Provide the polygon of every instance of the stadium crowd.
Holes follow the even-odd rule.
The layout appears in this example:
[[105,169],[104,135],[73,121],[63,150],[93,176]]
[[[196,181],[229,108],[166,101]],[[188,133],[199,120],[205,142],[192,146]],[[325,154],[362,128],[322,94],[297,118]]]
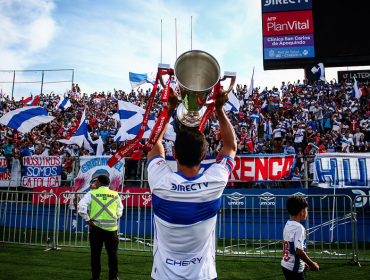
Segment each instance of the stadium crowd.
[[[363,95],[359,100],[354,96],[353,85],[350,81],[311,82],[298,80],[292,83],[283,83],[277,88],[254,88],[252,94],[248,97],[248,86],[238,85],[232,90],[239,102],[239,111],[228,110],[227,114],[235,130],[238,142],[238,154],[256,154],[289,153],[306,154],[346,152],[351,153],[359,153],[370,152],[370,83],[359,83]],[[96,92],[90,95],[81,92],[81,87],[73,85],[73,90],[79,94],[69,98],[73,105],[64,111],[56,108],[60,96],[53,93],[40,95],[38,105],[47,108],[48,114],[56,117],[51,123],[39,125],[29,133],[24,134],[0,124],[0,135],[1,139],[0,154],[9,159],[32,155],[62,155],[67,157],[89,155],[89,151],[76,145],[68,145],[58,142],[59,139],[69,139],[77,130],[84,109],[86,108],[86,119],[91,137],[95,140],[101,137],[104,142],[105,155],[113,155],[125,142],[114,142],[113,139],[120,127],[120,121],[112,117],[118,110],[118,100],[130,102],[144,109],[152,91],[138,88],[129,92],[114,89],[113,92]],[[211,126],[210,132],[206,136],[208,142],[207,155],[215,157],[222,145],[217,116],[214,111],[210,118]],[[0,117],[12,110],[28,106],[20,101],[11,100],[8,96],[4,96],[1,102]],[[137,169],[137,161],[144,158],[144,153],[136,149],[131,156],[131,162],[128,166],[128,175],[138,176]],[[158,88],[151,114],[157,119],[162,109],[160,101],[161,89]],[[66,159],[63,170],[64,179],[73,179],[73,159]],[[172,156],[173,141],[167,140],[163,143],[166,147],[166,155]],[[297,160],[298,173],[302,171],[302,160]]]

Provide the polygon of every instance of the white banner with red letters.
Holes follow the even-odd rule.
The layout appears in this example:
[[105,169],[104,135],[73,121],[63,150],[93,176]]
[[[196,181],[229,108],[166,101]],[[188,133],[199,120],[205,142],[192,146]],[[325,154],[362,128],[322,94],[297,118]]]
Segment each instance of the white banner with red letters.
[[21,175],[21,169],[20,165],[19,160],[15,160],[13,159],[11,166],[10,164],[10,169],[8,169],[8,162],[6,158],[4,157],[0,157],[0,187],[16,187],[20,186],[21,182],[20,183]]
[[22,186],[27,188],[42,187],[59,187],[61,183],[61,169],[62,161],[60,156],[28,156],[23,158],[23,167]]
[[[252,154],[250,155],[237,155],[235,158],[235,167],[229,177],[229,180],[236,181],[265,182],[270,182],[278,180],[289,179],[294,168],[296,159],[296,154],[268,154],[262,155]],[[215,157],[207,157],[201,164],[199,173],[201,173],[208,169],[215,161]],[[171,157],[166,157],[166,161],[173,171],[176,172],[177,168],[176,161]]]

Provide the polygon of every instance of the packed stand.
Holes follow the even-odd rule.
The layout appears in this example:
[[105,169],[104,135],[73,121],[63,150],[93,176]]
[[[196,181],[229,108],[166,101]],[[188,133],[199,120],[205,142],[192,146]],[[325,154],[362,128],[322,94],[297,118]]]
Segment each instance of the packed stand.
[[[278,153],[293,154],[307,154],[344,152],[349,153],[362,153],[370,151],[370,87],[367,82],[359,84],[363,94],[360,100],[353,96],[353,84],[348,81],[339,82],[308,82],[299,80],[293,83],[282,83],[279,88],[266,89],[255,88],[249,97],[247,85],[237,85],[232,91],[239,101],[240,111],[228,111],[227,114],[235,130],[238,143],[238,154],[274,154]],[[0,154],[10,160],[14,158],[21,159],[25,156],[36,155],[62,156],[67,157],[63,165],[63,177],[70,186],[75,170],[73,157],[92,154],[86,149],[58,142],[59,139],[68,139],[77,131],[82,114],[85,108],[89,132],[93,141],[101,137],[104,142],[105,155],[112,155],[126,143],[113,141],[120,127],[120,120],[112,117],[118,110],[118,100],[130,102],[144,109],[149,99],[151,91],[138,88],[127,93],[116,89],[112,92],[96,92],[90,95],[81,93],[80,86],[74,86],[73,91],[79,93],[70,97],[72,106],[65,110],[56,109],[60,97],[53,93],[40,95],[39,106],[46,108],[49,115],[56,117],[51,123],[40,125],[24,135],[4,125],[0,125],[1,139]],[[216,156],[222,145],[222,141],[216,113],[214,111],[210,118],[211,126],[210,132],[206,136],[208,142],[207,156]],[[128,164],[126,180],[132,175],[139,179],[138,167],[146,155],[139,149],[135,149]],[[28,106],[19,101],[11,100],[8,96],[1,100],[0,118],[9,111]],[[158,89],[151,113],[157,121],[162,109],[160,102],[161,89]],[[167,140],[163,143],[166,148],[166,155],[172,156],[173,141]],[[298,175],[302,172],[303,160],[298,160],[296,164]],[[312,178],[313,168],[310,164],[309,173]]]

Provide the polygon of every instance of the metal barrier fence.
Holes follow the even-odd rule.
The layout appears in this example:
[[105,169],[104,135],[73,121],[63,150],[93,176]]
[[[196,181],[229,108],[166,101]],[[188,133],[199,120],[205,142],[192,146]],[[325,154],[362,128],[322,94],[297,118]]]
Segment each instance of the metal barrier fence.
[[[149,187],[148,182],[146,163],[146,161],[144,158],[137,166],[137,173],[141,175],[137,178],[132,179],[130,178],[131,174],[127,174],[128,164],[130,157],[125,157],[124,159],[126,164],[125,165],[124,173],[123,174],[122,187],[130,187],[147,188]],[[73,176],[68,179],[69,180],[63,179],[59,182],[61,187],[68,186],[72,186],[74,180],[77,176],[80,168],[80,164],[79,157],[62,157],[62,163],[65,160],[72,160],[72,170]],[[293,182],[302,182],[304,188],[308,188],[309,184],[314,180],[308,176],[308,159],[313,158],[315,156],[298,155],[297,160],[302,158],[304,167],[304,175],[302,180],[296,180]],[[282,184],[286,187],[290,187],[285,184],[293,181],[291,180],[278,180],[277,183]],[[14,188],[10,186],[10,180],[9,185],[2,188],[7,187],[8,191]],[[229,180],[229,182],[236,182],[243,183],[239,180]],[[0,157],[0,159],[4,159],[4,157]],[[249,183],[255,184],[253,181]],[[127,177],[129,179],[123,179]]]
[[355,232],[357,257],[356,261],[370,261],[370,252],[365,251],[370,247],[369,241],[370,243],[370,213],[369,208],[365,208],[365,206],[370,199],[370,195],[359,195],[354,198],[353,204],[353,208],[356,214],[357,221],[356,222],[357,226],[355,228]]
[[[75,205],[84,193],[61,193],[58,198],[55,194],[4,191],[0,193],[0,242],[53,247],[89,247],[89,226],[77,213]],[[216,225],[216,233],[217,255],[228,256],[274,258],[279,258],[283,256],[282,248],[283,230],[289,216],[284,207],[288,196],[280,195],[243,195],[233,196],[223,195]],[[356,205],[370,196],[358,196],[355,201],[345,195],[305,195],[309,205],[309,214],[306,220],[307,250],[309,256],[313,258],[325,259],[370,261],[369,256],[366,252],[367,244],[370,234],[368,229],[370,221],[369,213],[364,210],[356,211]],[[124,211],[119,223],[120,250],[145,251],[152,251],[153,245],[153,210],[150,204],[151,194],[130,194],[120,193],[124,206]]]

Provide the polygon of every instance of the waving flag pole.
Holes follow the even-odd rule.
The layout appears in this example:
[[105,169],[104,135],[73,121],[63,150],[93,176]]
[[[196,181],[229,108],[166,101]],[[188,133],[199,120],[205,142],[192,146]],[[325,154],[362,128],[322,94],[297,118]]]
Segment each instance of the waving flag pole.
[[80,124],[76,132],[69,140],[65,139],[57,140],[58,141],[65,144],[75,144],[79,146],[80,147],[84,146],[89,152],[93,153],[94,151],[90,144],[92,141],[90,134],[88,132],[87,125],[85,121],[86,118],[85,113],[85,109],[82,116]]
[[354,96],[358,99],[360,99],[362,95],[362,92],[355,77],[354,78],[354,84],[353,88]]
[[47,123],[53,120],[55,118],[48,115],[47,110],[41,107],[37,106],[26,106],[26,107],[11,111],[3,116],[0,120],[0,124],[6,125],[23,133],[29,132],[35,127],[43,123]]
[[[122,101],[118,101],[119,109],[117,112],[118,117],[121,122],[121,126],[119,130],[113,140],[117,142],[120,141],[131,140],[135,138],[139,132],[143,121],[143,115],[145,114],[145,110],[131,103]],[[142,138],[149,138],[151,131],[155,124],[155,118],[151,115],[149,115],[148,125],[146,126],[145,131]]]
[[247,93],[246,93],[244,98],[247,99],[253,94],[254,82],[254,66],[253,68],[253,72],[252,74],[250,86]]
[[151,76],[153,75],[148,75],[148,73],[140,74],[129,72],[129,77],[130,83],[132,88],[135,88],[141,85],[146,83],[150,83],[154,86],[155,78]]
[[236,97],[232,92],[229,92],[229,98],[228,102],[224,105],[224,110],[226,111],[230,111],[230,110],[234,111],[239,112],[240,105],[239,101]]
[[58,105],[57,103],[56,108],[62,109],[66,109],[70,107],[72,105],[70,101],[66,98],[61,95],[60,94],[60,99]]
[[320,63],[318,64],[311,69],[312,73],[316,75],[319,79],[325,82],[327,82],[325,78],[325,72],[323,63]]

